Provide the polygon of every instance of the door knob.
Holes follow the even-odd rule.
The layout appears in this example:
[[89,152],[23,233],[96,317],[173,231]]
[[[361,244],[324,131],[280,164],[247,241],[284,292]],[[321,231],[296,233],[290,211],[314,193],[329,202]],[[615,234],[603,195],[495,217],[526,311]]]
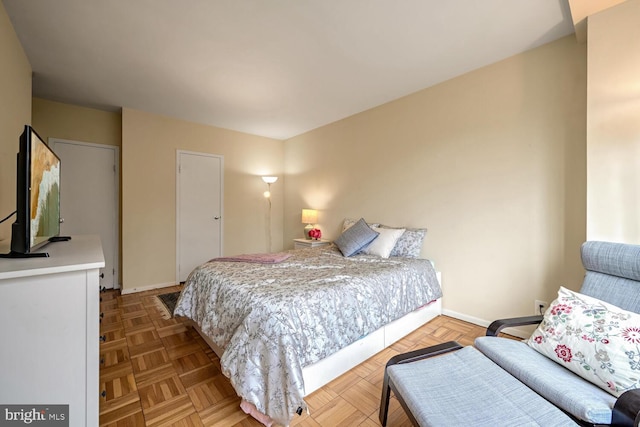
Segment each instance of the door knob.
[[215,215],[214,220],[218,220],[222,217],[220,216],[216,216]]

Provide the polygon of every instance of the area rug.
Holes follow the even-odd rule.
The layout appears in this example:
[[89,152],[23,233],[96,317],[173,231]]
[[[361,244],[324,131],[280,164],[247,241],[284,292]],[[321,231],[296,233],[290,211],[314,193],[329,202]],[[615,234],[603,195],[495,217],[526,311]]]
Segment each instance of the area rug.
[[173,317],[173,313],[179,297],[180,293],[179,291],[165,294],[161,294],[156,296],[158,302],[157,307],[163,312],[162,317],[165,319],[169,319]]

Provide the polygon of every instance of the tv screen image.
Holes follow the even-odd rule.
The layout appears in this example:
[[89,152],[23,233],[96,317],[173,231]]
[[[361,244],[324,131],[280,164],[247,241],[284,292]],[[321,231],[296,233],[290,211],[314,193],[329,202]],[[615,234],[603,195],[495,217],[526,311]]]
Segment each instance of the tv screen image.
[[31,128],[30,179],[30,242],[29,247],[34,248],[48,242],[50,238],[59,234],[60,226],[59,220],[60,216],[60,160]]
[[50,242],[69,240],[70,237],[60,237],[60,172],[61,168],[60,159],[29,125],[25,125],[24,130],[20,137],[16,168],[16,221],[12,224],[11,245],[11,252],[7,254],[0,254],[0,258],[20,258],[48,256],[48,253],[32,251]]

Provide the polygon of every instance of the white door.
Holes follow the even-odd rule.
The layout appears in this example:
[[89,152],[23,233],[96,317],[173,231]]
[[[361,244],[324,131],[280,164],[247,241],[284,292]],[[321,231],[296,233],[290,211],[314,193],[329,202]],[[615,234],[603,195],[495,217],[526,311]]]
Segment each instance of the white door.
[[118,278],[119,252],[119,217],[118,213],[119,189],[118,167],[119,163],[119,148],[114,146],[87,143],[50,138],[49,142],[52,148],[61,160],[60,208],[62,220],[60,234],[67,235],[98,234],[101,240],[105,259],[105,267],[101,270],[100,287],[111,288],[119,288]]
[[177,150],[176,191],[176,242],[177,246],[176,275],[176,282],[184,282],[192,270],[199,265],[222,254],[222,243],[223,157],[204,153],[199,153]]

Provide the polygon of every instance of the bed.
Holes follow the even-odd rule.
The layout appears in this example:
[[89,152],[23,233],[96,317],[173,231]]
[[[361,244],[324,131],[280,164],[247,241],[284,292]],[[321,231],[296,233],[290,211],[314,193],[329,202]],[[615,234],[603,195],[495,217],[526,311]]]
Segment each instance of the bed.
[[280,262],[237,262],[242,260],[216,259],[201,265],[192,272],[186,281],[174,313],[192,320],[198,331],[219,355],[222,368],[240,397],[279,424],[288,425],[294,414],[306,409],[305,396],[441,313],[441,288],[432,264],[429,260],[397,257],[384,258],[365,254],[345,258],[334,245],[328,248],[298,249],[286,252]]

